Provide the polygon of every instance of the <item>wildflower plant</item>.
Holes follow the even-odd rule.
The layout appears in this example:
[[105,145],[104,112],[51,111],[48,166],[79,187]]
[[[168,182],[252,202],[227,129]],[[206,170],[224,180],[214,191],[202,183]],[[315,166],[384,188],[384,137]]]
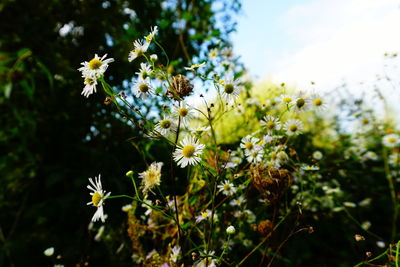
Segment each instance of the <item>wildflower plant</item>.
[[[290,94],[283,84],[280,89],[281,93],[264,103],[250,96],[248,82],[234,70],[232,49],[217,47],[210,51],[208,62],[198,62],[184,68],[186,72],[178,74],[170,71],[170,62],[157,38],[158,28],[154,27],[143,39],[134,41],[132,50],[127,57],[128,61],[140,61],[140,67],[137,71],[132,94],[146,102],[155,97],[166,104],[153,121],[142,114],[142,108],[123,93],[119,93],[106,81],[105,74],[109,64],[115,60],[96,56],[80,68],[85,84],[82,94],[86,97],[96,92],[96,86],[101,85],[109,104],[113,104],[116,110],[134,126],[140,129],[144,137],[159,140],[169,145],[169,162],[161,162],[162,158],[157,153],[152,159],[144,158],[147,168],[138,173],[130,171],[125,175],[131,180],[134,194],[111,195],[103,190],[100,177],[88,187],[92,192],[91,204],[98,208],[92,220],[105,222],[104,203],[114,198],[126,198],[130,202],[122,208],[128,217],[128,234],[132,242],[132,258],[135,264],[162,266],[180,266],[184,264],[193,266],[242,265],[262,246],[266,246],[278,253],[282,245],[270,246],[267,241],[287,223],[291,231],[283,239],[282,244],[295,234],[305,231],[312,232],[312,227],[301,222],[301,217],[305,212],[316,216],[317,211],[340,212],[358,206],[352,200],[345,197],[339,179],[324,179],[325,150],[317,147],[311,149],[305,156],[297,151],[295,145],[301,137],[309,131],[309,122],[303,114],[307,112],[313,116],[326,107],[325,99],[318,95]],[[257,126],[242,123],[240,141],[229,145],[222,143],[219,138],[220,125],[231,116],[238,116],[238,110],[244,108],[240,116],[246,116],[246,109],[255,109]],[[399,136],[393,132],[382,137],[383,148],[392,149],[400,145]],[[210,101],[196,91],[194,80],[204,82],[209,91],[214,90],[216,98]],[[367,160],[379,160],[378,153],[367,149],[357,152]],[[399,166],[398,151],[392,151],[388,158],[391,166]],[[142,237],[153,241],[155,250],[147,250],[141,243]],[[187,100],[190,95],[200,100],[202,104],[192,105]],[[167,188],[182,186],[185,192],[178,193]],[[247,251],[241,258],[235,251]],[[270,263],[274,260],[273,256],[268,259]],[[254,239],[247,238],[248,232]],[[349,156],[355,151],[348,151]],[[264,252],[262,258],[268,253]]]

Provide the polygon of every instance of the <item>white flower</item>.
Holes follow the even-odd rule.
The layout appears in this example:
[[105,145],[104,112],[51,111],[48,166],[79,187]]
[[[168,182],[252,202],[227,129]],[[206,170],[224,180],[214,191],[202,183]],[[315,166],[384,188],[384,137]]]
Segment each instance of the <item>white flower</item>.
[[85,86],[81,94],[86,97],[88,97],[95,92],[96,92],[97,80],[96,78],[82,77],[84,78],[84,82]]
[[262,147],[257,145],[254,150],[250,151],[246,151],[245,154],[249,163],[254,163],[261,162],[264,154],[264,149],[263,151]]
[[313,152],[312,157],[316,160],[320,160],[324,157],[323,156],[322,152],[321,152],[317,150],[318,151]]
[[383,141],[382,139],[384,145],[391,148],[398,146],[400,143],[400,139],[399,135],[395,134],[388,134],[383,137]]
[[240,93],[242,89],[242,86],[240,86],[239,81],[232,78],[229,78],[224,81],[221,81],[222,86],[223,86],[221,94],[222,94],[222,98],[227,102],[230,103],[234,101],[238,96]]
[[102,186],[100,178],[100,173],[99,176],[95,177],[95,181],[92,180],[92,178],[89,178],[90,185],[87,186],[88,189],[94,192],[89,193],[92,197],[92,201],[87,203],[87,205],[92,205],[97,208],[97,209],[93,217],[92,216],[92,221],[95,222],[100,219],[101,219],[102,222],[105,222],[105,217],[103,209],[104,201],[108,196],[110,196],[111,192],[107,193],[102,189]]
[[295,101],[295,97],[288,95],[281,95],[279,98],[279,102],[283,103],[281,104],[289,105],[294,103]]
[[208,55],[208,57],[212,60],[216,58],[218,54],[218,49],[214,48],[212,49],[211,49]]
[[135,40],[134,45],[134,50],[133,50],[129,53],[128,60],[130,62],[134,60],[138,57],[142,56],[147,50],[149,46],[149,43],[147,42],[142,43],[140,40]]
[[205,146],[204,144],[200,144],[198,140],[194,141],[194,139],[193,138],[188,136],[183,139],[178,147],[173,154],[174,159],[181,168],[187,167],[185,166],[189,165],[194,165],[201,161],[200,156],[202,153]]
[[146,63],[141,63],[140,66],[139,72],[136,72],[136,73],[139,77],[139,79],[144,80],[145,80],[150,77],[153,72],[150,65]]
[[343,202],[343,206],[351,208],[355,208],[356,206],[356,204],[352,202]]
[[134,86],[135,89],[136,87],[136,91],[135,96],[139,98],[140,94],[142,95],[142,99],[145,100],[147,95],[151,95],[155,92],[150,84],[150,82],[149,78],[145,79],[138,78]]
[[157,185],[157,186],[160,185],[161,179],[161,169],[164,163],[160,162],[153,162],[148,168],[147,170],[141,173],[139,173],[139,176],[142,180],[142,186],[143,194],[146,195],[148,191],[152,189],[153,187]]
[[107,56],[107,54],[100,58],[96,53],[95,57],[88,62],[86,61],[80,64],[84,66],[78,69],[78,70],[82,72],[82,75],[86,78],[96,79],[103,75],[106,70],[107,70],[108,66],[109,63],[114,62],[114,58],[105,59]]
[[[378,156],[375,152],[371,151],[367,151],[364,155],[363,157],[366,159],[372,160],[374,161],[378,160]],[[390,160],[389,161],[390,163]]]
[[303,128],[303,125],[301,121],[297,119],[291,119],[293,120],[289,120],[284,124],[284,128],[286,131],[287,135],[291,136],[292,135],[296,135],[301,133]]
[[164,136],[166,136],[175,130],[176,126],[174,121],[168,116],[165,116],[165,114],[163,119],[162,119],[156,124],[155,129],[157,131],[160,133]]
[[127,205],[122,206],[121,210],[125,212],[129,212],[132,208],[132,205],[131,204],[127,204]]
[[376,244],[378,247],[383,248],[386,246],[385,242],[381,241],[377,241]]
[[232,226],[227,227],[226,232],[227,234],[231,235],[235,233],[236,231],[235,227],[231,225]]
[[246,153],[247,152],[250,152],[256,149],[257,145],[260,140],[257,138],[250,136],[252,135],[248,135],[242,139],[241,142],[240,147],[244,149]]
[[224,168],[228,169],[229,168],[234,168],[239,165],[242,161],[242,158],[236,156],[232,156],[234,157],[231,157],[229,161],[225,164]]
[[394,153],[390,155],[389,156],[389,160],[388,160],[390,165],[395,166],[400,166],[400,154],[398,153]]
[[198,139],[200,137],[205,133],[211,129],[210,126],[206,126],[202,127],[198,127],[191,129],[191,134],[195,135]]
[[227,180],[221,184],[216,187],[220,190],[218,191],[221,192],[225,195],[228,196],[234,195],[235,194],[237,190],[234,185]]
[[196,216],[196,221],[197,223],[202,221],[210,217],[211,215],[211,210],[208,209],[206,210],[200,214],[201,215]]
[[230,201],[230,205],[233,206],[240,206],[246,202],[246,200],[242,194],[241,196],[236,199],[232,199],[234,200]]
[[152,201],[148,199],[146,199],[144,200],[145,204],[144,202],[141,206],[146,209],[146,212],[144,213],[146,217],[147,216],[150,215],[152,212],[152,208],[149,206],[153,205]]
[[189,119],[193,118],[194,114],[194,110],[189,106],[188,107],[187,103],[183,101],[179,101],[178,103],[173,106],[172,112],[172,116],[176,118],[180,118],[182,124],[186,125],[189,121]]
[[210,251],[207,255],[205,250],[205,252],[201,253],[202,254],[201,259],[197,262],[196,262],[194,266],[197,267],[216,267],[216,259],[212,257],[205,257],[209,255],[214,255],[215,253],[215,251]]
[[146,41],[149,45],[154,38],[156,34],[157,36],[158,30],[158,26],[155,26],[151,28],[151,31],[145,38]]
[[299,113],[303,111],[307,111],[310,103],[310,99],[305,97],[303,92],[299,92],[294,102],[295,104],[294,106],[297,113]]
[[48,248],[43,252],[45,256],[49,257],[53,255],[55,250],[54,251],[54,247],[50,247]]
[[279,119],[269,115],[265,116],[264,116],[263,120],[261,120],[261,126],[265,128],[267,130],[268,134],[273,134],[273,131],[282,129],[281,128],[281,125]]
[[171,252],[171,256],[170,257],[171,261],[176,262],[178,261],[176,260],[178,260],[181,249],[181,247],[177,245],[176,245],[172,248]]
[[326,107],[326,105],[323,99],[318,95],[314,95],[312,98],[311,103],[312,101],[312,106],[316,108],[318,110],[324,110]]
[[319,167],[314,165],[305,165],[301,166],[301,169],[307,171],[314,171],[319,170]]
[[152,54],[151,56],[150,54],[150,59],[153,63],[154,62],[158,60],[158,56],[156,54]]
[[202,68],[205,67],[206,63],[204,62],[200,64],[193,64],[189,67],[184,67],[185,70],[189,70],[194,71],[196,69]]

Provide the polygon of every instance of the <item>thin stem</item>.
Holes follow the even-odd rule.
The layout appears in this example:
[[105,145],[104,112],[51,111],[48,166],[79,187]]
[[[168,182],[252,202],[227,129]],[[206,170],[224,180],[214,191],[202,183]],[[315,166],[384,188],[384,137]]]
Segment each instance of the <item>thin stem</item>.
[[392,176],[391,177],[388,161],[387,155],[387,151],[384,146],[382,155],[383,153],[384,168],[387,180],[388,180],[389,187],[392,203],[394,211],[393,210],[392,224],[391,239],[391,243],[393,243],[396,236],[397,228],[398,207],[395,189]]

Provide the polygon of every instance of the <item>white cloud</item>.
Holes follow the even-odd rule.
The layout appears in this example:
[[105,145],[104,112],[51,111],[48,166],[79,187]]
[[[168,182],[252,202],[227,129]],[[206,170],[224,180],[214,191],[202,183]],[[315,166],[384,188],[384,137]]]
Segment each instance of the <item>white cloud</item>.
[[273,81],[278,82],[284,81],[302,86],[307,86],[311,80],[328,90],[338,85],[342,79],[355,82],[366,81],[381,72],[384,52],[400,51],[400,36],[399,32],[400,20],[399,0],[316,0],[308,4],[291,7],[280,19],[291,39],[297,46],[292,52],[286,54],[273,63],[275,67],[272,72],[270,66],[264,66],[270,72],[265,74],[272,77]]

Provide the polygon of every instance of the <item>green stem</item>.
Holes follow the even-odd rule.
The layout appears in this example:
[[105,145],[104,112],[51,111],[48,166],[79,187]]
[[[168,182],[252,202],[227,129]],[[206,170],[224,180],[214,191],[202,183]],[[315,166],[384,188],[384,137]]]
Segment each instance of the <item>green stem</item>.
[[396,248],[396,257],[395,264],[396,262],[396,267],[399,267],[399,253],[400,243],[400,239],[397,243]]
[[386,250],[382,253],[376,257],[372,259],[367,261],[363,261],[355,265],[354,267],[363,266],[361,265],[366,264],[381,258],[387,254],[388,250],[388,249]]
[[393,243],[395,239],[397,230],[397,226],[398,208],[397,202],[395,189],[392,176],[391,176],[388,162],[387,153],[387,152],[384,146],[383,149],[383,157],[385,174],[388,181],[390,193],[393,207],[392,227],[391,238],[391,243]]

